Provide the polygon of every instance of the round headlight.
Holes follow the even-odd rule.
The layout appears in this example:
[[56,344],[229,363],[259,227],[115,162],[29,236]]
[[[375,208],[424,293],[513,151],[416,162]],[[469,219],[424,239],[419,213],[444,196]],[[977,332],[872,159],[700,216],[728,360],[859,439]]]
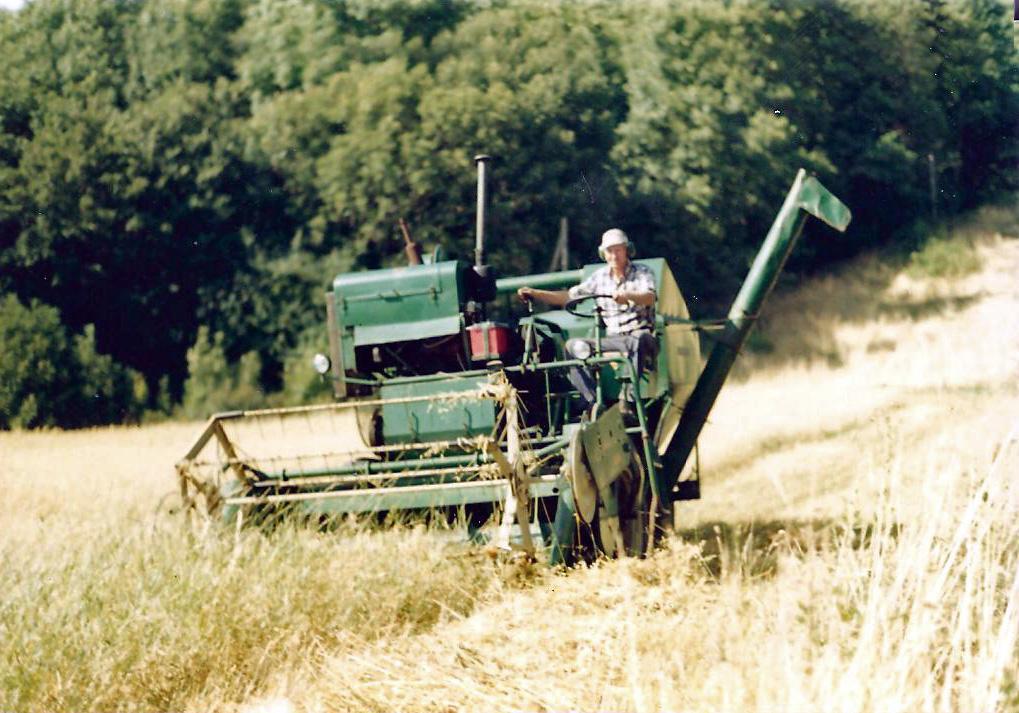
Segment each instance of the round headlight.
[[331,364],[329,357],[318,352],[313,358],[312,363],[314,369],[318,374],[323,375],[327,374],[330,370]]
[[582,339],[572,339],[567,342],[567,351],[576,358],[584,360],[590,357],[592,353],[592,347],[589,341]]

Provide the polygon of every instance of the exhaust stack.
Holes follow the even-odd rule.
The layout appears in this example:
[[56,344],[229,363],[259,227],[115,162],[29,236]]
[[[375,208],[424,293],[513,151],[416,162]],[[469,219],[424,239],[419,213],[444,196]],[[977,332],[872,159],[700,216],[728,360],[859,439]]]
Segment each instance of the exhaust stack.
[[475,267],[481,268],[484,264],[484,250],[487,222],[487,163],[492,160],[491,156],[482,154],[474,157],[477,167],[477,205],[476,228]]

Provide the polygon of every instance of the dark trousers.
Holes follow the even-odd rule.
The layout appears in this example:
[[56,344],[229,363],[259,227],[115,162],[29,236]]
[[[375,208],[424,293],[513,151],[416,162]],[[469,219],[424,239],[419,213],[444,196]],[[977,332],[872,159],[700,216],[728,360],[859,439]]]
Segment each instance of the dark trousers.
[[[601,338],[601,348],[603,352],[620,352],[627,356],[633,365],[636,378],[639,381],[645,369],[652,365],[658,351],[658,346],[653,334],[647,330],[638,330],[624,335],[609,335]],[[578,391],[586,409],[597,402],[595,379],[588,368],[571,367],[568,373],[568,380]],[[619,398],[629,401],[633,401],[632,386],[626,384]],[[586,340],[593,344],[593,340]]]

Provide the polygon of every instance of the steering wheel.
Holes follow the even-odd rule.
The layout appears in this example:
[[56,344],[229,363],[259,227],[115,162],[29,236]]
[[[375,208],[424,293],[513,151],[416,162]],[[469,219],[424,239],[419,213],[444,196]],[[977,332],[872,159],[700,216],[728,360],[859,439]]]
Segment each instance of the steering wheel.
[[584,318],[589,318],[593,317],[600,312],[601,308],[596,304],[593,310],[589,312],[584,312],[577,309],[579,305],[590,300],[594,300],[601,298],[614,299],[614,295],[597,293],[599,294],[594,294],[586,295],[571,299],[564,305],[565,311],[574,316]]

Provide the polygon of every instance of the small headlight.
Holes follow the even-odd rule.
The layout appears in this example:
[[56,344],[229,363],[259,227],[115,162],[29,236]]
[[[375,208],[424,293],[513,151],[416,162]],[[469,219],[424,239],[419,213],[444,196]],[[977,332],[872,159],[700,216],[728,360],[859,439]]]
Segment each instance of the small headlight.
[[568,352],[576,358],[584,360],[590,357],[592,353],[592,347],[589,341],[582,339],[572,339],[567,342],[566,348]]
[[312,363],[314,369],[318,374],[323,375],[327,374],[330,370],[331,364],[329,357],[318,352],[313,358]]

